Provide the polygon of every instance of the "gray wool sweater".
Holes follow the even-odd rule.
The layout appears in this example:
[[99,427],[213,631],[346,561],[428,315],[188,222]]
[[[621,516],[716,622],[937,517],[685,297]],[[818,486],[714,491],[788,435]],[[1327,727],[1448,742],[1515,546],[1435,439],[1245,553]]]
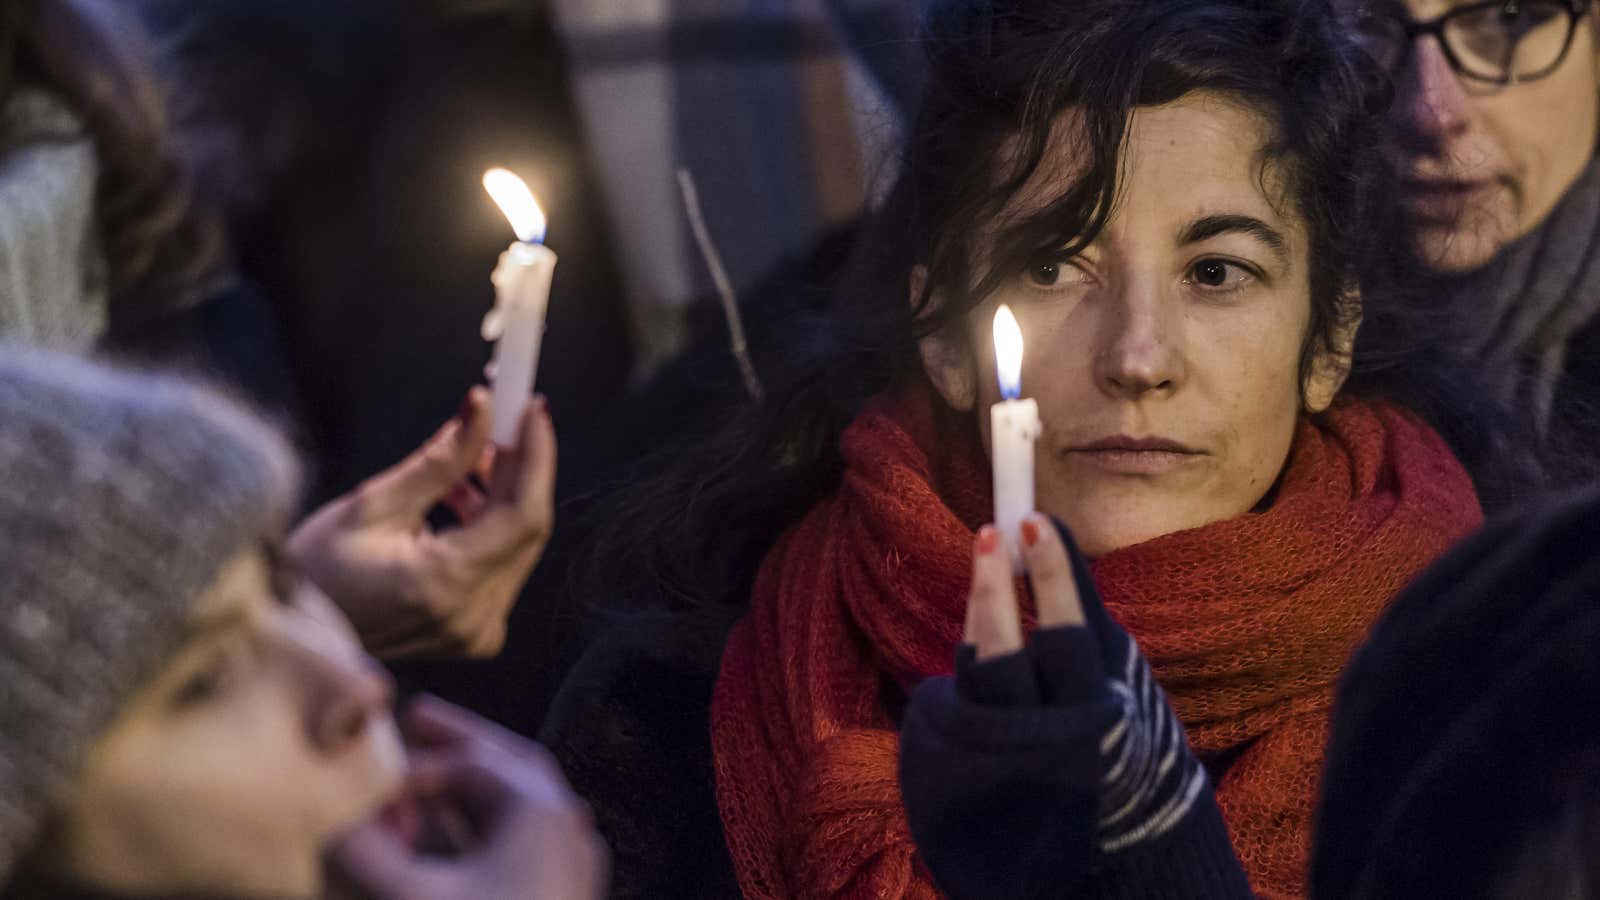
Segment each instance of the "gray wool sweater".
[[108,316],[107,268],[93,214],[98,168],[93,142],[80,118],[59,98],[37,89],[21,88],[13,91],[0,110],[0,337],[63,350],[86,350],[105,332]]

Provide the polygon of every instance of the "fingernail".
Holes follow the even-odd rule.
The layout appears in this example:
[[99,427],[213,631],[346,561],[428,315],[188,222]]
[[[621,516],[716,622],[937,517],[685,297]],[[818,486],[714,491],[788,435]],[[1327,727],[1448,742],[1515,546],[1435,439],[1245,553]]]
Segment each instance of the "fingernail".
[[990,555],[998,549],[999,541],[998,531],[992,526],[986,525],[979,529],[976,538],[976,550],[979,555]]
[[1039,540],[1040,534],[1037,524],[1031,519],[1025,519],[1021,524],[1020,529],[1021,537],[1024,544],[1029,547],[1035,546]]
[[462,402],[457,414],[457,418],[461,420],[464,424],[469,423],[474,413],[474,406],[472,400],[472,393],[469,391],[463,398]]

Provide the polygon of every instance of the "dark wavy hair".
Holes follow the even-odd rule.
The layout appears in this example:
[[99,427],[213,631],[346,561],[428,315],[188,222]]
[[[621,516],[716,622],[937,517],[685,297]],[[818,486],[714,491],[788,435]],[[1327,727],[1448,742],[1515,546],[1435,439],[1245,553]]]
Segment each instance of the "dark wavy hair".
[[110,341],[148,329],[156,321],[197,301],[225,267],[224,237],[219,218],[196,202],[189,174],[174,143],[167,113],[167,101],[152,55],[126,3],[117,0],[0,0],[0,92],[27,84],[57,93],[82,117],[93,140],[99,165],[95,213],[110,274]]
[[[1312,315],[1302,354],[1302,376],[1360,311],[1360,300],[1400,289],[1375,277],[1405,268],[1372,264],[1403,242],[1384,114],[1392,97],[1389,80],[1342,28],[1327,0],[947,0],[931,5],[921,36],[930,63],[920,108],[906,139],[901,173],[882,208],[866,222],[849,271],[825,315],[791,324],[779,363],[765,373],[768,395],[700,444],[678,450],[663,476],[627,491],[603,512],[589,591],[690,602],[742,600],[762,553],[780,531],[835,487],[842,469],[838,437],[870,396],[924,377],[916,343],[958,321],[1008,277],[1042,256],[1057,257],[1086,247],[1106,224],[1116,201],[1126,128],[1132,111],[1202,91],[1217,92],[1264,118],[1271,136],[1259,164],[1308,227]],[[1052,127],[1061,110],[1076,111],[1084,168],[1064,192],[1019,221],[1001,216],[1052,150]],[[982,265],[965,251],[971,236],[987,226],[999,228],[996,249]],[[908,275],[919,264],[929,272],[920,296],[907,303]],[[1382,393],[1385,384],[1358,371],[1351,380],[1358,390]]]

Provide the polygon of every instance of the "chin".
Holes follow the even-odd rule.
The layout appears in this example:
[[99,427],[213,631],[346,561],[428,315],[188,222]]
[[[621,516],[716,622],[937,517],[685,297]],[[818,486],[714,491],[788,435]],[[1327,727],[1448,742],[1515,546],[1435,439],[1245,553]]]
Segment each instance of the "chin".
[[1096,558],[1188,528],[1206,523],[1202,517],[1175,510],[1172,505],[1152,498],[1108,497],[1090,496],[1048,511],[1067,525],[1080,550],[1089,558]]
[[1447,228],[1425,229],[1421,230],[1421,255],[1426,264],[1439,274],[1456,275],[1472,272],[1489,264],[1509,242],[1505,239],[1491,236],[1478,232]]
[[1519,235],[1508,214],[1481,210],[1464,214],[1456,221],[1430,221],[1425,219],[1412,222],[1417,237],[1419,254],[1424,263],[1440,274],[1463,274],[1479,269],[1489,264],[1511,243],[1518,239]]
[[1102,521],[1075,527],[1068,521],[1068,526],[1082,553],[1090,559],[1098,558],[1119,550],[1149,541],[1181,529],[1175,529],[1148,522]]
[[1233,503],[1195,491],[1193,484],[1173,485],[1165,490],[1149,485],[1127,484],[1102,484],[1085,486],[1080,482],[1076,490],[1064,493],[1064,499],[1055,500],[1048,489],[1042,490],[1039,499],[1040,508],[1066,524],[1082,552],[1092,559],[1174,533],[1237,517],[1250,509],[1241,496]]

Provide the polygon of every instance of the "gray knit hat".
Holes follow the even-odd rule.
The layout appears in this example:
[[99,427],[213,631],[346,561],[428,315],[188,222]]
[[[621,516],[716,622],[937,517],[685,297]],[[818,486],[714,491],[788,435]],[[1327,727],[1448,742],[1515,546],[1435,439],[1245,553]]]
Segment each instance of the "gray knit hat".
[[233,556],[279,529],[297,493],[296,466],[283,440],[268,426],[211,392],[172,378],[125,372],[70,358],[0,343],[0,886],[7,881],[46,817],[63,804],[85,754],[124,704],[182,644],[190,607]]

